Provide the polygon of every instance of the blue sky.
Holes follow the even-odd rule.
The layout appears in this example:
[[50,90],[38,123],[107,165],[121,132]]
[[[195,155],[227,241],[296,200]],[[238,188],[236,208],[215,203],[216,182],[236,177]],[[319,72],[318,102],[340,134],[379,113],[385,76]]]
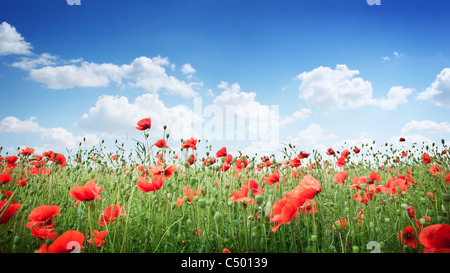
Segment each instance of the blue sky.
[[[162,125],[166,123],[173,138],[169,144],[178,151],[180,137],[203,136],[208,117],[203,109],[224,109],[233,105],[239,118],[247,115],[246,126],[259,126],[257,139],[236,140],[224,137],[210,140],[214,151],[226,145],[232,151],[240,150],[248,154],[273,153],[283,143],[291,142],[304,150],[316,149],[322,152],[329,147],[340,148],[345,140],[350,144],[395,142],[402,135],[409,141],[440,143],[441,139],[450,140],[450,46],[449,1],[431,1],[381,0],[381,5],[368,5],[365,0],[329,1],[266,1],[251,0],[119,1],[82,0],[79,6],[69,5],[64,1],[22,1],[0,1],[0,90],[3,103],[0,112],[0,143],[4,148],[2,155],[15,152],[17,147],[29,146],[43,150],[65,151],[66,147],[74,149],[84,136],[92,146],[102,139],[111,144],[115,139],[133,146],[132,137],[141,137],[134,127],[139,118],[151,117],[153,122],[151,132],[154,142],[162,137]],[[197,119],[194,98],[201,98],[203,121],[200,132],[187,133]],[[272,114],[269,119],[260,119],[266,113]],[[279,124],[274,128],[267,125],[273,122]],[[180,122],[187,127],[181,131]],[[246,127],[247,136],[252,129]]]

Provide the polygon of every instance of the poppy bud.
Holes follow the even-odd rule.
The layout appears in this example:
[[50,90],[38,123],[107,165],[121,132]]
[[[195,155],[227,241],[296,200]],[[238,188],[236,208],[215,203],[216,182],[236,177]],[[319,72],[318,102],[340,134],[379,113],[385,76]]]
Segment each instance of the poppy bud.
[[15,236],[14,238],[14,242],[13,240],[14,245],[16,245],[20,243],[22,239],[20,236]]
[[385,223],[390,223],[390,218],[386,217],[385,219]]
[[197,178],[193,177],[191,177],[190,180],[191,183],[196,183],[197,182]]
[[353,246],[352,251],[353,249],[353,253],[359,253],[359,247],[357,246]]
[[255,197],[255,201],[258,205],[262,205],[263,201],[264,201],[264,197],[262,195],[258,195]]
[[188,196],[184,196],[183,198],[184,202],[187,202],[189,200]]
[[338,223],[335,223],[336,230],[341,231],[342,229],[342,224],[340,222],[336,222]]
[[230,206],[234,203],[231,201],[229,201],[227,202],[228,206]]
[[376,207],[376,212],[379,213],[381,212],[381,208],[380,207]]
[[317,242],[318,239],[316,235],[312,235],[311,237],[311,241],[314,243]]
[[217,223],[221,221],[222,219],[222,214],[218,211],[217,211],[214,216],[214,221]]
[[196,195],[195,197],[194,195],[194,201],[199,201],[200,197],[201,196]]
[[360,187],[362,190],[366,190],[366,183],[362,183],[361,185],[360,183]]
[[447,203],[450,202],[450,193],[442,193],[442,197],[443,201]]
[[206,204],[206,199],[202,199],[204,198],[198,200],[199,204],[198,202],[199,206],[199,207],[204,208],[205,208]]
[[406,210],[408,207],[409,206],[405,203],[403,203],[402,205],[401,203],[401,207]]

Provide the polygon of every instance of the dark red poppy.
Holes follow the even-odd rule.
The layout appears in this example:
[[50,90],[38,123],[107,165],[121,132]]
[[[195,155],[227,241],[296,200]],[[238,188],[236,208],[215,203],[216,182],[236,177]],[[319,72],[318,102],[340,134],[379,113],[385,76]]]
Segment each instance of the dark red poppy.
[[335,153],[333,149],[331,148],[329,148],[326,153],[328,155],[334,155]]
[[308,158],[310,154],[304,151],[302,151],[296,156],[300,159],[304,159]]
[[424,245],[425,247],[423,251],[425,253],[450,253],[450,225],[446,224],[438,224],[434,225],[431,225],[423,229],[419,236],[420,243]]
[[401,137],[400,136],[399,142],[405,142],[405,138]]
[[151,127],[151,118],[145,118],[143,119],[142,119],[138,121],[136,129],[140,130],[141,131],[145,131],[143,130],[150,129]]
[[16,161],[17,163],[18,157],[16,156],[7,156],[6,158],[7,162],[5,163],[7,163],[7,167],[10,168],[15,169],[17,166]]
[[416,239],[414,233],[414,229],[412,226],[408,226],[404,228],[404,229],[397,233],[397,239],[401,241],[399,242],[403,245],[408,245],[412,247],[412,248],[416,248],[417,246]]
[[356,147],[355,146],[354,153],[357,154],[360,152],[360,149]]
[[345,150],[341,153],[341,157],[344,157],[342,158],[347,159],[348,155],[350,155],[350,151],[347,149]]

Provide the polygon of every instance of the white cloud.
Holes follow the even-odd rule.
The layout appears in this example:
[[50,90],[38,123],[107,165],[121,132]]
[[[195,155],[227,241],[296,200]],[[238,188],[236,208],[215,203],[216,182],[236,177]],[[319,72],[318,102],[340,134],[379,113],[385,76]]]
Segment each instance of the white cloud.
[[32,80],[46,84],[46,87],[52,89],[65,89],[77,87],[100,87],[108,86],[112,81],[121,86],[124,81],[131,87],[140,87],[148,91],[155,93],[162,89],[166,90],[171,94],[179,95],[186,98],[191,98],[198,94],[193,88],[204,84],[200,82],[195,82],[187,83],[167,74],[165,67],[170,65],[169,59],[158,56],[153,58],[143,57],[135,58],[130,64],[125,64],[120,66],[110,63],[103,63],[99,64],[80,60],[73,60],[66,65],[54,66],[47,66],[39,68],[32,68],[36,61],[30,65],[31,60],[25,60],[29,63],[17,63],[14,65],[24,68],[31,68],[29,77]]
[[332,139],[336,137],[336,135],[329,133],[319,125],[317,124],[312,124],[305,128],[305,129],[298,132],[296,136],[292,137],[288,137],[288,141],[292,144],[297,145],[312,145],[314,146],[321,143],[322,141]]
[[31,50],[32,48],[31,44],[25,41],[21,34],[17,32],[14,26],[12,26],[6,22],[2,22],[0,25],[0,55],[10,55],[12,54],[27,55],[31,54]]
[[40,147],[49,150],[62,150],[76,148],[79,142],[82,142],[83,138],[87,139],[85,143],[88,146],[94,145],[100,142],[95,134],[89,134],[82,136],[75,136],[70,132],[63,128],[44,128],[39,125],[35,117],[32,117],[27,120],[22,121],[15,117],[9,116],[0,121],[0,133],[37,133],[40,135],[43,147]]
[[194,122],[200,118],[190,109],[183,105],[178,105],[171,107],[166,107],[156,94],[143,94],[135,99],[134,102],[129,102],[128,98],[124,97],[105,95],[99,97],[95,105],[89,109],[89,111],[83,115],[81,119],[76,125],[84,130],[99,133],[104,136],[113,137],[123,136],[133,134],[140,132],[135,128],[137,123],[140,119],[149,117],[152,121],[152,126],[150,130],[150,135],[157,138],[162,138],[163,134],[163,126],[167,124],[167,132],[171,135],[170,139],[174,139],[178,141],[181,138],[197,137],[198,133],[193,128]]
[[299,110],[295,111],[292,115],[282,118],[280,122],[280,126],[284,126],[292,123],[298,120],[303,120],[307,119],[310,115],[311,113],[311,109],[307,108],[302,108]]
[[425,91],[418,94],[417,99],[422,100],[429,100],[433,102],[438,106],[450,107],[450,68],[444,68],[437,76],[434,82]]
[[413,91],[413,89],[409,88],[405,88],[401,86],[395,86],[390,89],[387,96],[387,99],[383,98],[379,99],[374,99],[372,103],[379,106],[380,107],[385,110],[392,110],[396,109],[398,105],[407,103],[407,96],[409,96]]
[[383,61],[388,61],[391,59],[387,56],[383,56],[381,57]]
[[17,118],[12,116],[8,116],[3,119],[0,123],[0,133],[24,133],[28,132],[35,133],[42,131],[42,129],[36,121],[36,117],[32,117],[27,120],[22,121]]
[[303,72],[296,77],[303,81],[299,88],[300,93],[299,97],[305,101],[309,105],[315,107],[322,113],[328,113],[337,110],[358,108],[367,105],[376,105],[386,110],[393,110],[400,104],[408,103],[406,98],[413,90],[399,86],[390,88],[387,99],[377,99],[372,97],[373,91],[371,83],[359,77],[354,77],[359,74],[358,70],[349,70],[346,65],[336,65],[335,69],[321,66],[308,72]]
[[11,66],[22,69],[27,71],[32,69],[38,66],[46,66],[55,65],[56,63],[57,57],[52,55],[48,53],[43,53],[43,54],[32,57],[23,57],[22,56],[21,61],[13,63]]
[[445,122],[437,123],[433,121],[428,120],[420,121],[413,120],[404,125],[404,126],[401,131],[407,133],[411,132],[415,132],[434,133],[450,133],[450,124],[449,122]]
[[196,72],[196,70],[188,63],[187,63],[183,65],[181,69],[182,73],[187,74],[192,74]]
[[[255,92],[244,92],[240,90],[241,88],[237,82],[230,85],[226,82],[223,81],[216,87],[225,90],[213,100],[213,103],[221,108],[224,114],[223,116],[227,126],[237,126],[236,135],[237,140],[244,139],[255,141],[269,141],[269,139],[273,141],[278,141],[279,133],[279,109],[278,105],[264,105],[255,100],[256,94]],[[226,117],[231,117],[236,116],[232,120]]]

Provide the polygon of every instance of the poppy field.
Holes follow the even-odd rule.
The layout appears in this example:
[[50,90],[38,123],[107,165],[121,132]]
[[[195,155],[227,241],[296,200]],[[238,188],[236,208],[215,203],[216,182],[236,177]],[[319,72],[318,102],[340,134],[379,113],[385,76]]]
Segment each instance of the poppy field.
[[[276,158],[272,155],[257,157],[228,153],[226,147],[213,147],[205,140],[190,138],[181,140],[178,147],[167,147],[169,135],[164,127],[164,136],[153,136],[151,130],[151,118],[146,118],[137,122],[136,128],[142,136],[131,153],[116,141],[114,149],[107,149],[102,143],[88,150],[82,144],[72,155],[47,151],[38,155],[32,147],[18,150],[17,154],[0,157],[1,198],[0,203],[0,253],[33,253],[70,252],[93,253],[370,253],[401,253],[450,252],[450,168],[449,149],[444,142],[427,146],[419,143],[407,148],[403,146],[405,139],[400,138],[397,143],[367,144],[357,147],[343,147],[338,151],[329,148],[323,157],[320,151],[304,151],[299,143],[287,144],[283,150],[284,158]],[[205,155],[197,153],[201,144],[206,151]]]

